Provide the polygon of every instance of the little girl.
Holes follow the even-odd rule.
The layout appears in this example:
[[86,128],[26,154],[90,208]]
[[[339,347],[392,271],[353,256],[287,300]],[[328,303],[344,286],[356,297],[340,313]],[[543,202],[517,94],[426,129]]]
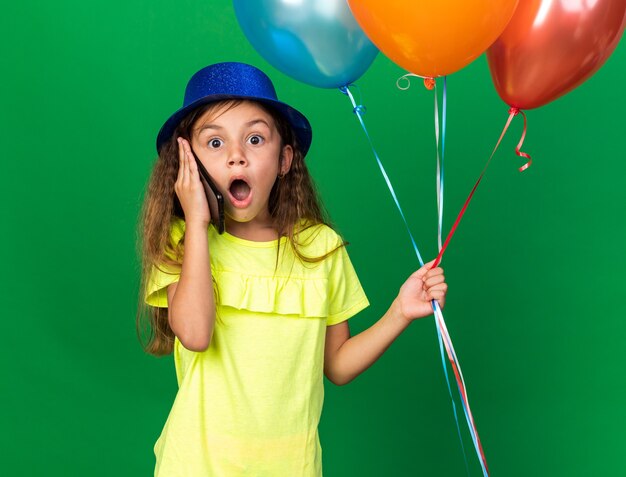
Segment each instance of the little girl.
[[[158,156],[149,184],[142,213],[143,272],[141,301],[149,306],[147,352],[158,356],[173,352],[179,390],[155,449],[156,460],[155,477],[321,477],[322,457],[317,430],[323,405],[323,374],[336,385],[347,384],[375,362],[412,320],[432,314],[431,299],[443,305],[447,288],[441,268],[422,267],[406,280],[385,316],[367,330],[351,338],[347,320],[369,304],[347,254],[343,240],[328,226],[304,160],[312,139],[310,123],[300,112],[278,100],[270,79],[255,67],[239,63],[222,63],[203,68],[188,81],[183,106],[166,121],[157,137]],[[194,152],[225,199],[225,232],[220,234],[212,222],[206,194],[194,157]],[[140,336],[145,328],[141,306],[137,317]]]

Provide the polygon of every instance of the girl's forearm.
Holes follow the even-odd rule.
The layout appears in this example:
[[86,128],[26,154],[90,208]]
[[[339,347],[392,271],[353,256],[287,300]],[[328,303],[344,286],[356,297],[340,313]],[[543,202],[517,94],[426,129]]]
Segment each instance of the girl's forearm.
[[170,326],[183,345],[188,349],[196,351],[203,351],[209,346],[213,331],[215,320],[215,306],[206,223],[186,223],[184,246],[184,254],[180,279],[177,285],[174,296],[170,304],[169,317]]
[[333,383],[340,385],[347,384],[373,364],[387,349],[396,338],[412,323],[400,314],[398,304],[395,300],[384,316],[368,329],[348,339],[337,351],[333,361]]

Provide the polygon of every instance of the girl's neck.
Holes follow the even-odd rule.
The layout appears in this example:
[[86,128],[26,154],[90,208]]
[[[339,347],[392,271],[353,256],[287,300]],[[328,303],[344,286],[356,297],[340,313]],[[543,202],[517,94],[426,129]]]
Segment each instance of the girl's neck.
[[278,239],[278,234],[273,222],[260,223],[255,220],[248,222],[237,222],[226,215],[225,222],[225,228],[227,233],[236,237],[246,240],[260,242],[266,242]]

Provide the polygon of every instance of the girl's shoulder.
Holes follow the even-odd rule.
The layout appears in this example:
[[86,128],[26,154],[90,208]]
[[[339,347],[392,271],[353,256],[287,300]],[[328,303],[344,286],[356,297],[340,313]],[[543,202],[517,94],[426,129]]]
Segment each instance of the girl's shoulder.
[[302,220],[294,227],[294,241],[301,251],[310,256],[318,256],[327,254],[332,251],[345,244],[341,236],[329,225],[325,223],[316,223],[306,220]]
[[184,234],[185,230],[185,220],[175,215],[172,215],[170,221],[170,235],[171,239],[175,242],[179,241]]
[[167,251],[170,247],[177,248],[181,242],[184,236],[185,230],[185,221],[181,218],[177,216],[173,215],[170,220],[169,237],[169,246],[166,246],[166,254],[167,256]]

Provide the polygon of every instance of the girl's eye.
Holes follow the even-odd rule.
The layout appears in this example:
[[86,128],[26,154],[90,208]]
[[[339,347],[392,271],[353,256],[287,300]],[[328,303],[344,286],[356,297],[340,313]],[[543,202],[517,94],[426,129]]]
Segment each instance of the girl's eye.
[[258,135],[254,135],[250,137],[248,141],[253,145],[259,145],[263,143],[263,137],[262,137]]
[[216,149],[222,146],[222,140],[216,138],[209,140],[209,147]]

